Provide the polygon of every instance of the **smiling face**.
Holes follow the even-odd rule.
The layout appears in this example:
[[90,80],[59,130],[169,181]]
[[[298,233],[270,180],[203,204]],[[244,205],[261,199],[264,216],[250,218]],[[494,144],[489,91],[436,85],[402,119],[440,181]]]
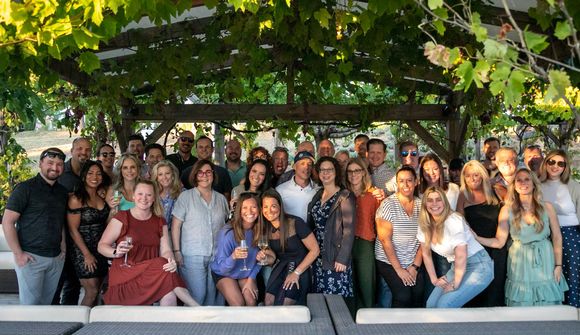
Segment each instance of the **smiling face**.
[[334,185],[335,183],[336,173],[335,166],[329,161],[325,161],[320,164],[319,173],[319,178],[320,180],[323,185]]
[[515,185],[514,183],[515,191],[520,195],[530,195],[532,194],[534,190],[534,186],[532,177],[529,172],[524,170],[517,173],[515,177]]
[[335,152],[334,146],[333,143],[326,139],[320,142],[318,146],[318,157],[330,157],[334,156]]
[[189,155],[193,146],[194,140],[194,135],[191,131],[186,131],[182,133],[178,139],[178,147],[180,152],[184,154]]
[[204,164],[198,172],[196,176],[197,182],[197,187],[207,189],[212,187],[213,179],[214,181],[213,171],[210,165],[208,164]]
[[509,150],[504,150],[502,149],[495,154],[495,162],[497,166],[499,171],[504,178],[508,178],[512,176],[515,172],[517,167],[516,157],[513,151]]
[[135,155],[138,159],[142,159],[144,151],[144,146],[141,140],[140,140],[135,139],[128,142],[127,153],[129,153]]
[[423,199],[425,202],[428,213],[436,220],[441,216],[444,211],[445,207],[445,202],[440,193],[435,191],[433,191],[426,195]]
[[153,167],[154,166],[160,161],[164,159],[163,154],[163,153],[160,149],[156,148],[151,148],[153,149],[150,149],[148,154],[146,158],[146,162],[149,167]]
[[126,181],[131,181],[135,180],[138,176],[138,169],[137,165],[132,159],[128,158],[126,158],[123,162],[121,168],[121,174],[122,178]]
[[472,167],[468,166],[464,169],[464,173],[465,181],[466,185],[469,190],[477,190],[481,188],[482,186],[483,177],[479,171],[478,170]]
[[134,193],[134,198],[135,206],[141,210],[145,210],[150,209],[154,202],[155,198],[155,194],[154,187],[151,185],[141,183],[136,186]]
[[287,152],[280,150],[279,151],[275,151],[272,156],[274,172],[275,175],[278,176],[282,175],[286,170],[288,166],[288,156]]
[[39,166],[40,170],[40,174],[46,179],[50,181],[56,181],[62,173],[64,169],[64,161],[57,157],[51,158],[47,156],[40,161]]
[[405,171],[403,170],[398,173],[396,178],[398,190],[398,193],[406,197],[413,197],[416,181],[415,176],[409,171]]
[[248,178],[250,182],[250,190],[256,191],[264,182],[266,174],[267,168],[262,164],[257,163],[252,165],[252,167],[248,175]]
[[[401,153],[400,152],[402,166],[403,165],[408,165],[416,169],[418,168],[419,164],[419,155],[418,148],[414,145],[408,145],[403,147]],[[406,153],[406,156],[403,156],[403,153]]]
[[302,159],[294,164],[295,176],[298,180],[305,181],[309,180],[312,172],[313,165],[313,161],[310,159],[304,158],[306,159]]
[[206,138],[202,138],[197,140],[196,147],[196,151],[198,159],[203,160],[203,159],[207,160],[211,160],[213,152],[213,146],[212,141]]
[[357,188],[361,185],[364,175],[364,168],[361,166],[353,162],[353,163],[349,164],[346,169],[347,177],[350,184]]
[[98,165],[95,164],[90,167],[86,175],[85,180],[85,186],[88,188],[96,188],[102,183],[103,179],[103,178],[101,170]]
[[242,225],[245,230],[252,229],[258,217],[259,213],[258,204],[255,198],[250,198],[243,201],[241,205],[241,210],[240,212],[242,221]]
[[170,167],[166,166],[160,166],[157,171],[157,181],[162,188],[166,189],[170,188],[173,182],[173,175],[172,170]]
[[371,144],[368,149],[367,155],[368,157],[369,165],[374,168],[376,168],[383,164],[385,160],[386,154],[386,153],[382,144],[377,143],[375,144]]
[[102,165],[108,169],[110,169],[113,167],[115,159],[115,152],[113,148],[107,145],[104,145],[100,150],[97,156],[100,161],[101,161]]
[[[566,162],[565,158],[559,155],[556,155],[552,157],[546,162],[545,161],[547,174],[549,179],[554,180],[559,180],[566,167]],[[560,165],[564,164],[563,166],[559,166],[560,163]]]
[[357,155],[361,158],[365,159],[367,156],[367,146],[368,138],[364,137],[359,137],[359,138],[355,140],[354,147],[355,152],[357,152]]
[[89,141],[81,138],[76,141],[73,145],[72,149],[71,150],[71,155],[72,159],[81,164],[83,164],[88,160],[90,159],[91,153],[91,145]]
[[275,223],[279,221],[280,213],[280,205],[276,199],[272,197],[265,197],[262,201],[262,214],[266,220],[267,220],[272,223]]
[[225,152],[227,160],[231,162],[239,162],[240,160],[241,152],[241,148],[240,143],[236,140],[232,140],[228,141],[225,148]]
[[436,161],[432,160],[428,161],[426,161],[423,165],[423,176],[427,182],[428,186],[435,186],[439,184],[441,173],[439,166]]

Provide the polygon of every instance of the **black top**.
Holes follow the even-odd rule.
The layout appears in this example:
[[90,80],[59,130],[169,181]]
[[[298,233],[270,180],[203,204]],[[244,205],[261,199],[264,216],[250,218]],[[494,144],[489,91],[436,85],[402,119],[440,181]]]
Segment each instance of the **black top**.
[[78,187],[82,185],[82,182],[79,176],[74,173],[72,169],[71,159],[64,163],[64,169],[62,175],[58,178],[58,182],[65,187],[69,193],[74,192]]
[[[231,193],[232,189],[232,184],[231,179],[227,170],[227,169],[217,165],[214,165],[214,170],[213,168],[214,173],[217,177],[217,184],[214,180],[213,190],[217,192],[222,194],[227,193]],[[193,168],[192,166],[186,168],[182,173],[180,178],[185,188],[190,189],[193,187],[189,182],[189,175]],[[216,178],[214,175],[214,179]]]
[[18,237],[21,247],[24,251],[46,257],[54,257],[58,256],[61,250],[60,246],[62,235],[62,230],[66,222],[66,211],[68,192],[66,188],[59,183],[49,184],[38,174],[36,176],[17,185],[8,200],[6,208],[20,214],[16,227]]
[[186,168],[193,166],[198,160],[196,156],[190,155],[190,156],[188,160],[183,160],[182,156],[178,153],[174,153],[166,156],[166,160],[168,160],[174,164],[177,168],[179,172],[180,176]]
[[308,252],[307,248],[303,245],[302,239],[306,238],[312,232],[301,218],[291,215],[287,215],[288,218],[294,219],[294,227],[289,227],[291,235],[287,239],[284,247],[284,251],[282,250],[280,240],[269,238],[269,247],[274,251],[278,259],[282,261],[294,261],[297,267],[300,264]]
[[464,208],[464,216],[469,225],[477,235],[486,238],[491,238],[496,236],[496,234],[498,223],[498,218],[501,207],[500,205],[492,205],[483,203],[483,204],[470,205]]

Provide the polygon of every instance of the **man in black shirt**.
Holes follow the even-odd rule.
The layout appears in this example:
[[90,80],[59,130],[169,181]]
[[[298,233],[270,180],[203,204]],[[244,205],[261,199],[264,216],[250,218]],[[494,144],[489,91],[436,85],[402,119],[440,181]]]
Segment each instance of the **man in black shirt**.
[[180,175],[187,168],[194,165],[197,160],[197,158],[191,154],[192,147],[195,141],[194,138],[194,134],[190,131],[183,131],[180,135],[178,139],[178,152],[167,156],[166,159],[172,162],[176,166],[178,170]]
[[39,166],[41,172],[36,176],[17,185],[8,200],[2,222],[2,227],[8,244],[14,255],[18,280],[20,304],[27,305],[48,305],[52,301],[64,263],[64,259],[66,248],[63,228],[66,223],[66,209],[68,193],[64,186],[56,182],[63,171],[65,155],[59,148],[48,148],[41,153]]

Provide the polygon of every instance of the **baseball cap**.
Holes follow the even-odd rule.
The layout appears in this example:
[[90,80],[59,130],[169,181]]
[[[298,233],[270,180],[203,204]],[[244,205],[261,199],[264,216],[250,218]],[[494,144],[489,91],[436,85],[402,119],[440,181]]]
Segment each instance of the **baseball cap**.
[[303,159],[311,159],[313,163],[315,162],[315,158],[314,157],[310,152],[306,151],[301,151],[296,154],[294,158],[294,164]]

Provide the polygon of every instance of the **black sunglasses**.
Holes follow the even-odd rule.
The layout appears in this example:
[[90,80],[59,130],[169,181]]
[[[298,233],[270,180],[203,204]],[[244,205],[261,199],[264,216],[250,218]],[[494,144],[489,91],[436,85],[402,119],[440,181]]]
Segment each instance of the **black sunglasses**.
[[401,154],[402,157],[406,157],[410,154],[412,157],[416,157],[418,154],[418,152],[416,151],[402,151]]
[[41,160],[47,157],[52,158],[50,159],[58,158],[64,161],[66,159],[66,155],[62,153],[58,152],[50,151],[46,151],[48,152],[44,152],[40,157],[40,161]]
[[180,137],[179,139],[183,142],[194,143],[194,139],[186,137]]
[[556,164],[559,166],[557,167],[565,168],[566,166],[566,162],[562,161],[560,161],[556,162],[555,160],[551,159],[547,161],[547,164],[550,166],[552,166]]
[[115,152],[107,152],[103,153],[100,153],[101,156],[105,158],[110,157],[114,158],[116,154]]

